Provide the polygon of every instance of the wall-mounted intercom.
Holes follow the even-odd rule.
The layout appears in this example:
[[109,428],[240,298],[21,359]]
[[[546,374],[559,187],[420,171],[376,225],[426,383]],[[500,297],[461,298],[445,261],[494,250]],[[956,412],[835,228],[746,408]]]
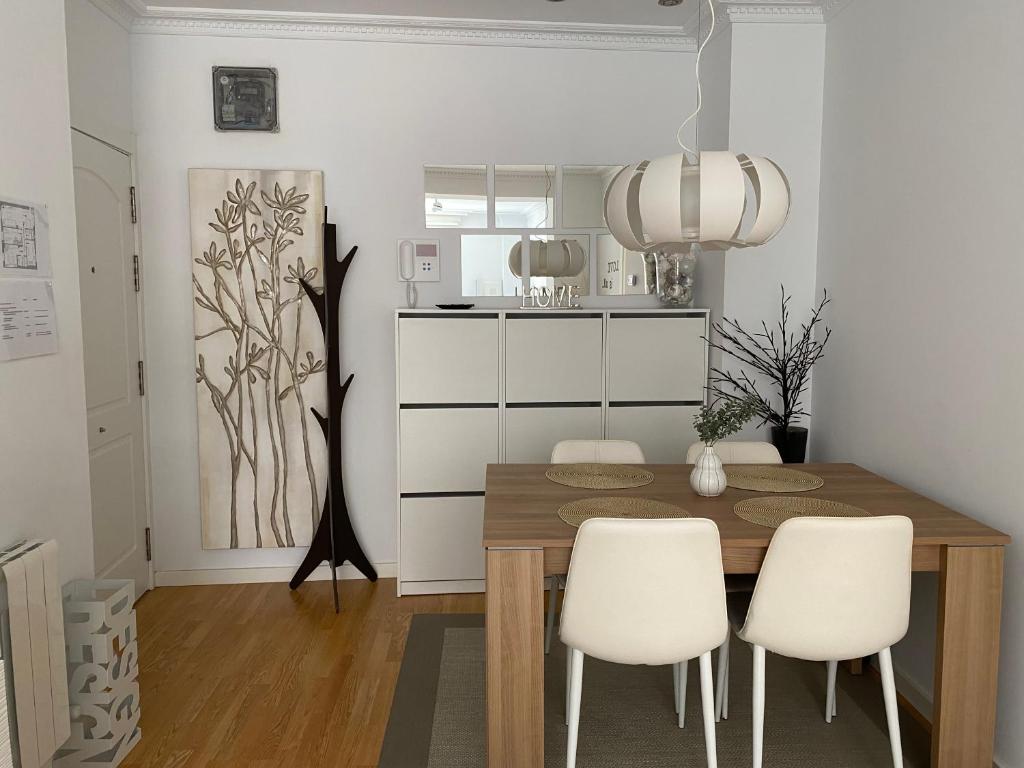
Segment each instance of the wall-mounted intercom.
[[440,282],[440,252],[438,240],[404,239],[399,241],[398,247],[399,263],[399,276],[402,281],[409,282]]

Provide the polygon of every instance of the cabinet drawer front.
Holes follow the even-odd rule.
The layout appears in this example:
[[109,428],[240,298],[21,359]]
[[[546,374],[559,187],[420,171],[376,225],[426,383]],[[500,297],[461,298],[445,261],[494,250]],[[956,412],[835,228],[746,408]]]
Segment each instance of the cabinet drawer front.
[[419,317],[401,317],[399,321],[398,355],[399,363],[399,402],[404,403],[497,403],[499,399],[498,321],[496,317],[439,318]]
[[534,318],[509,317],[505,324],[506,364],[506,400],[511,403],[522,402],[601,402],[602,396],[603,322],[601,316],[594,317]]
[[608,320],[608,397],[610,401],[703,401],[705,383],[705,343],[702,338],[706,331],[705,316],[684,317],[613,317]]
[[608,409],[608,439],[621,439],[635,441],[640,445],[649,463],[684,463],[688,447],[698,439],[692,423],[694,415],[699,411],[699,406],[644,406],[640,407],[612,407]]
[[467,492],[484,490],[486,464],[499,462],[499,412],[497,408],[442,408],[410,409],[402,408],[399,415],[401,466],[401,493]]
[[555,444],[562,440],[575,439],[600,439],[602,435],[602,412],[599,406],[592,407],[507,408],[505,418],[506,462],[511,463],[548,463]]
[[423,498],[407,498],[401,500],[401,577],[403,581],[469,580],[483,579],[485,575],[485,561],[482,543],[484,500],[482,496],[469,497]]

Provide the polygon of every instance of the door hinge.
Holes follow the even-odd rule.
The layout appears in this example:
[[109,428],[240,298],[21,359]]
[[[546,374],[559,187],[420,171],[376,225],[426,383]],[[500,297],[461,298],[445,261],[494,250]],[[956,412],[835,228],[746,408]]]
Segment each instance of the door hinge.
[[133,254],[133,271],[134,289],[136,293],[140,292],[140,279],[139,258],[138,254]]
[[130,214],[132,224],[137,223],[137,213],[136,190],[135,185],[131,186],[129,191],[130,199]]
[[145,396],[144,375],[144,364],[141,360],[137,362],[138,380],[138,392],[140,396]]
[[152,543],[151,528],[147,527],[145,530],[145,542],[146,558],[147,562],[152,562]]

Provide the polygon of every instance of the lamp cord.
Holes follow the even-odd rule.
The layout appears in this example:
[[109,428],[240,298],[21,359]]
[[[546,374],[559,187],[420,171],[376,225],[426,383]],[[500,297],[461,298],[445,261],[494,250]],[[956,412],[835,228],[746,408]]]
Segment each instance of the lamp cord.
[[[700,64],[703,51],[713,34],[715,27],[715,17],[714,0],[708,0],[711,22],[707,36],[700,44],[697,51],[695,65],[695,72],[697,88],[697,102],[695,110],[686,118],[677,131],[677,142],[684,151],[693,154],[697,154],[696,150],[687,146],[682,137],[684,129],[693,119],[697,117],[702,107],[702,90],[700,76]],[[698,39],[700,36],[700,6],[698,2]]]

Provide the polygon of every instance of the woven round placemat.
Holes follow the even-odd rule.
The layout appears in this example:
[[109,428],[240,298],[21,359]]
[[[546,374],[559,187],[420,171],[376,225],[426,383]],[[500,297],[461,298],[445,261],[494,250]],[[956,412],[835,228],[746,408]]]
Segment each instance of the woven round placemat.
[[680,507],[664,502],[636,497],[597,497],[581,499],[565,504],[556,513],[567,524],[577,527],[586,520],[594,518],[664,519],[691,517],[690,513]]
[[728,486],[737,489],[781,493],[795,493],[817,489],[824,485],[823,479],[815,475],[802,471],[774,465],[727,465],[725,469]]
[[866,517],[870,514],[861,508],[839,502],[811,497],[757,497],[738,502],[734,507],[735,514],[742,519],[755,524],[776,529],[786,520],[796,517]]
[[654,479],[653,473],[636,465],[606,464],[598,463],[557,464],[546,471],[547,478],[557,483],[571,487],[607,490],[640,487],[650,484]]

